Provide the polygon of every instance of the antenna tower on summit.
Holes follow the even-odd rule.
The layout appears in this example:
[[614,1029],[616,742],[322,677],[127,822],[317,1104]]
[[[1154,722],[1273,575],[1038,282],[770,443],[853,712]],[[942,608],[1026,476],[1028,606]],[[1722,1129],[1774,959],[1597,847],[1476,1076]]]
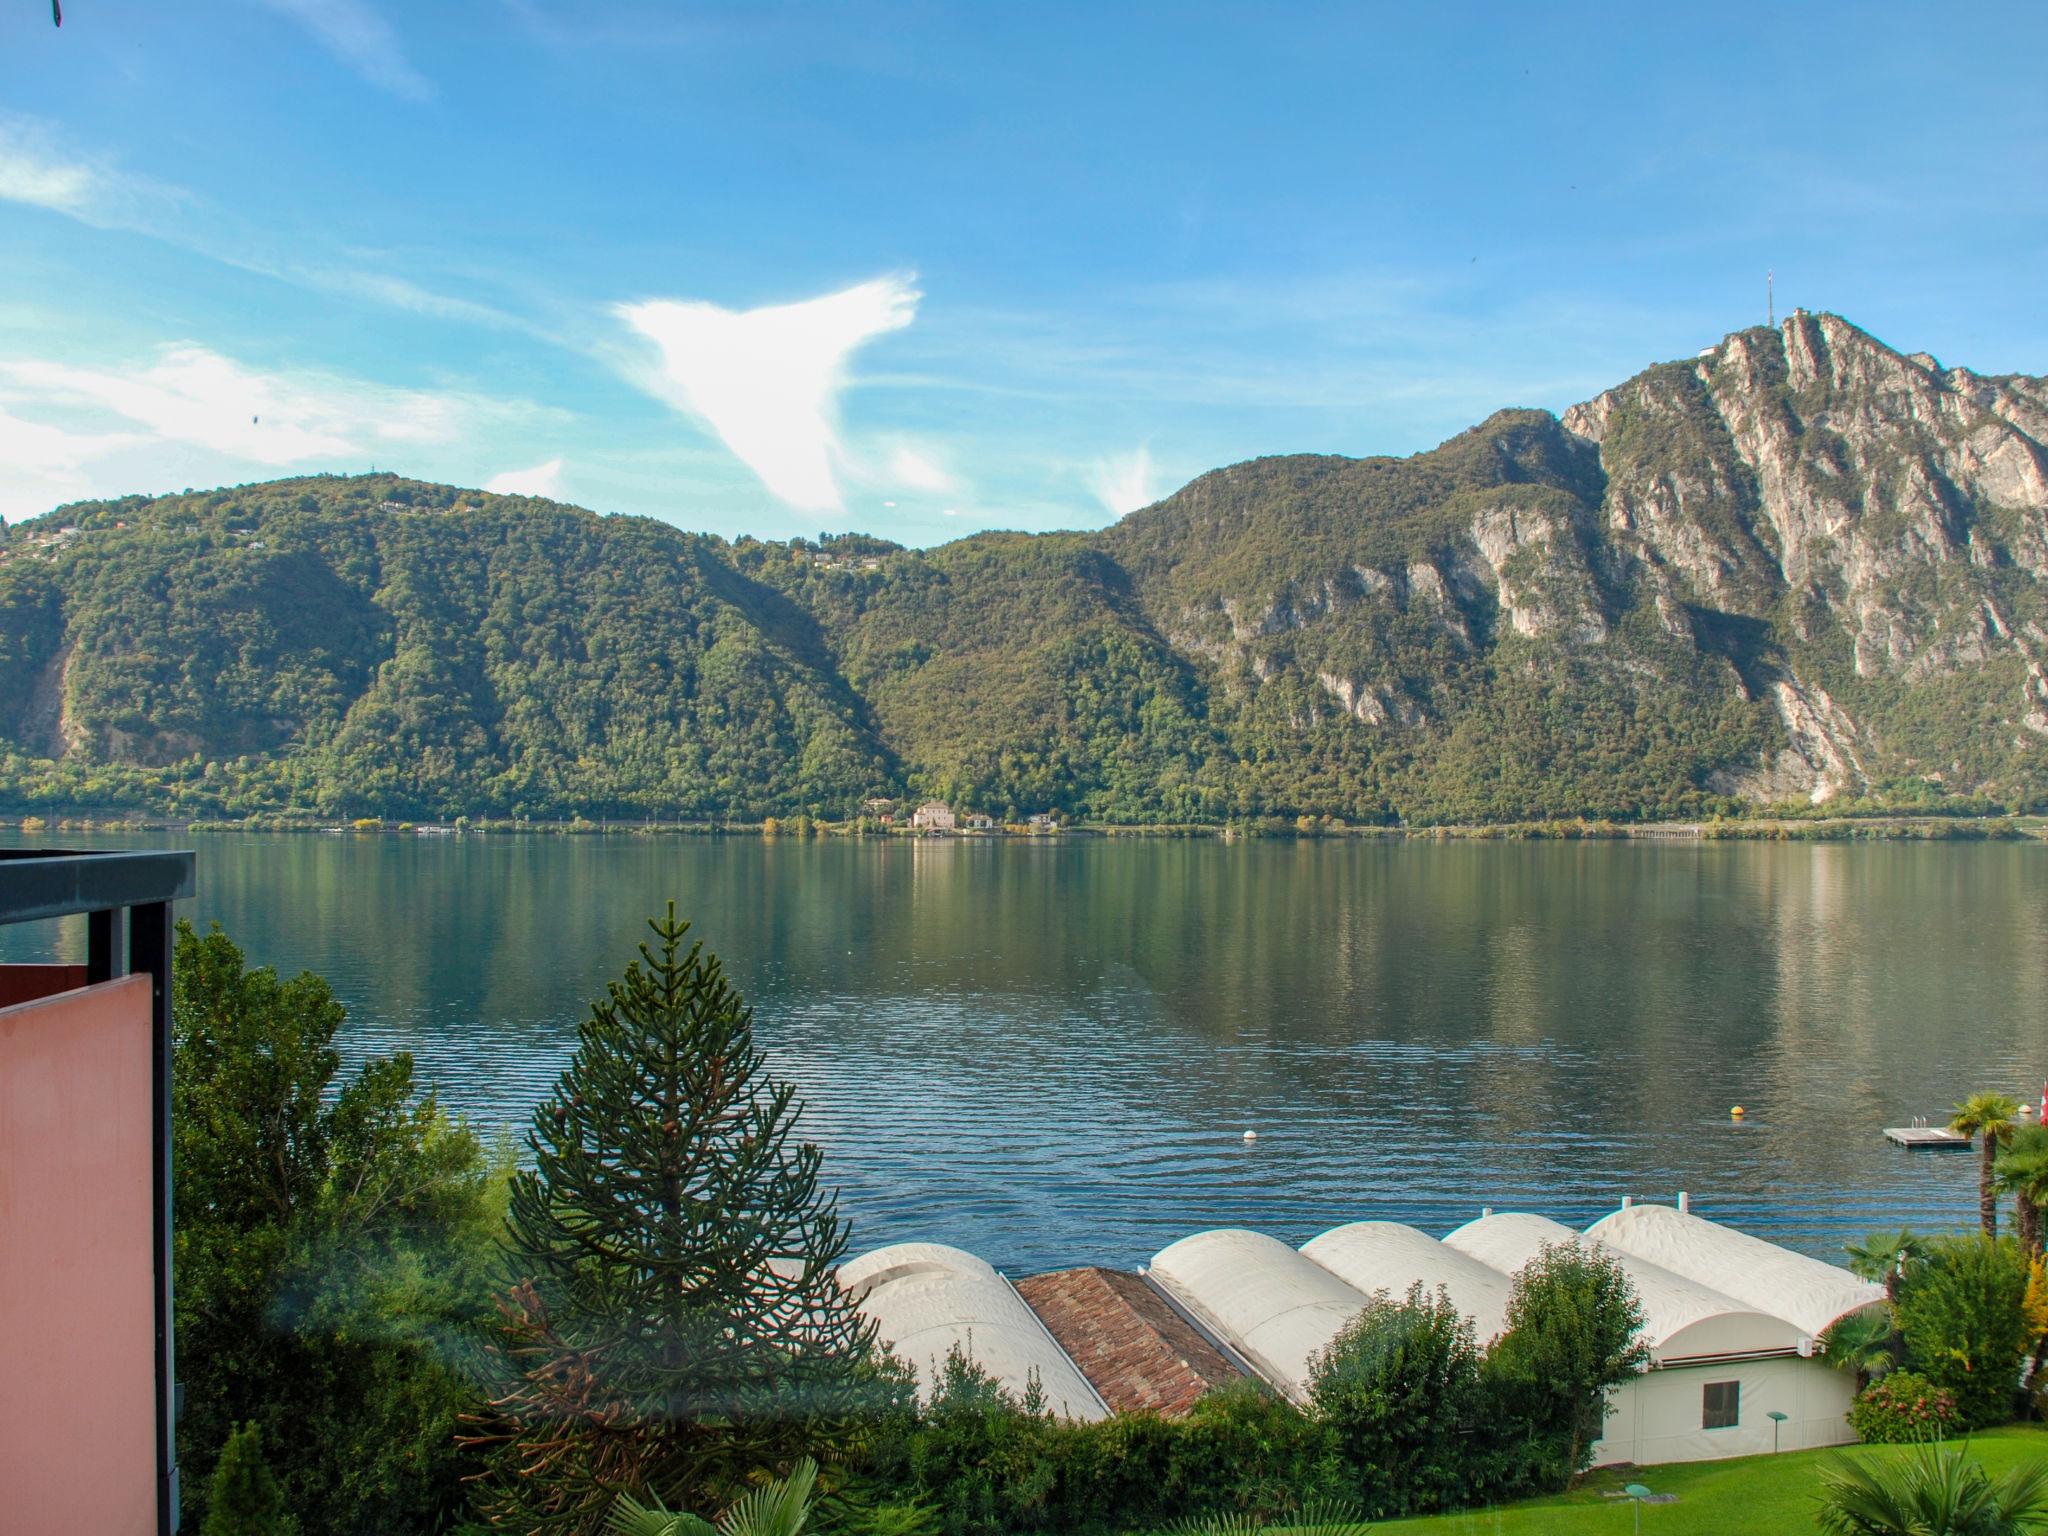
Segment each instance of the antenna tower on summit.
[[1767,323],[1771,328],[1775,328],[1774,290],[1774,272],[1767,268]]

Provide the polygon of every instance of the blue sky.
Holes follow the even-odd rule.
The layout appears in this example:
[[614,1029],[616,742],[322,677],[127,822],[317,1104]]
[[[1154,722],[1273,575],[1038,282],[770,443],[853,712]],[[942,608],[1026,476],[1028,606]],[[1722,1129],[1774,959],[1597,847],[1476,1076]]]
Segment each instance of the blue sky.
[[0,22],[0,512],[13,519],[74,498],[376,466],[463,484],[521,488],[736,536],[866,529],[922,545],[987,527],[1093,527],[1219,464],[1271,452],[1412,453],[1509,404],[1559,408],[1762,317],[1767,267],[1781,304],[1838,310],[1893,343],[1987,371],[2048,372],[2048,6],[707,5],[606,0],[213,0],[71,0],[60,31],[39,0],[12,0]]

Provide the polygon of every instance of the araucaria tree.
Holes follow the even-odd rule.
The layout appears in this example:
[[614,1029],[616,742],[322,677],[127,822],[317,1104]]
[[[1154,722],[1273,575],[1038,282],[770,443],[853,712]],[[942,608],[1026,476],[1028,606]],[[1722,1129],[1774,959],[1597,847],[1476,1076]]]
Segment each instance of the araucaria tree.
[[536,1110],[528,1140],[535,1165],[515,1179],[509,1207],[509,1245],[518,1280],[504,1302],[496,1354],[508,1374],[480,1438],[496,1444],[481,1502],[487,1516],[522,1531],[599,1532],[618,1494],[659,1497],[674,1508],[723,1505],[751,1474],[785,1472],[807,1455],[829,1464],[859,1445],[870,1405],[888,1390],[873,1367],[873,1332],[834,1278],[848,1240],[833,1193],[821,1190],[819,1149],[794,1137],[801,1110],[792,1088],[770,1076],[752,1035],[751,1015],[701,942],[687,948],[672,905],[634,961],[581,1027],[579,1048],[551,1097]]

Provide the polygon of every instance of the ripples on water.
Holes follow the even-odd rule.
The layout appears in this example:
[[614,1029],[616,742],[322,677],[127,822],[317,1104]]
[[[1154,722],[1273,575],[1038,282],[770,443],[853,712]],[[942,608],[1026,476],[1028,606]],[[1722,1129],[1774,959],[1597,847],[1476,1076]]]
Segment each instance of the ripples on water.
[[[324,973],[350,1007],[347,1058],[409,1048],[451,1105],[485,1128],[521,1123],[564,1066],[587,1001],[628,960],[639,920],[670,896],[729,965],[777,1070],[797,1080],[861,1245],[917,1236],[962,1244],[1018,1272],[1083,1261],[1131,1264],[1203,1226],[1245,1224],[1297,1242],[1338,1221],[1384,1216],[1441,1232],[1489,1207],[1536,1209],[1582,1225],[1619,1201],[1691,1192],[1700,1209],[1823,1255],[1886,1222],[1940,1228],[1974,1219],[1974,1157],[1895,1152],[1878,1133],[1984,1086],[2037,1096],[2048,1065],[2048,850],[2030,846],[1067,843],[1063,845],[202,835],[196,918],[218,918],[257,960]],[[52,948],[51,937],[4,934],[13,955]],[[82,950],[78,928],[53,946]]]

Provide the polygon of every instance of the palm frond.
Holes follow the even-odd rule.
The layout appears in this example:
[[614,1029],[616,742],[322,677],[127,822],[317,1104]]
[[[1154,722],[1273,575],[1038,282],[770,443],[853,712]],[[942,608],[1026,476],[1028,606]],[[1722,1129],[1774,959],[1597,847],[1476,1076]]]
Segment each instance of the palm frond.
[[799,1462],[789,1476],[749,1492],[727,1510],[717,1526],[718,1536],[799,1536],[809,1516],[809,1503],[818,1471],[815,1461],[805,1458]]
[[613,1536],[718,1536],[717,1528],[694,1514],[668,1510],[657,1495],[652,1505],[643,1505],[630,1494],[620,1494],[607,1515],[607,1531]]

